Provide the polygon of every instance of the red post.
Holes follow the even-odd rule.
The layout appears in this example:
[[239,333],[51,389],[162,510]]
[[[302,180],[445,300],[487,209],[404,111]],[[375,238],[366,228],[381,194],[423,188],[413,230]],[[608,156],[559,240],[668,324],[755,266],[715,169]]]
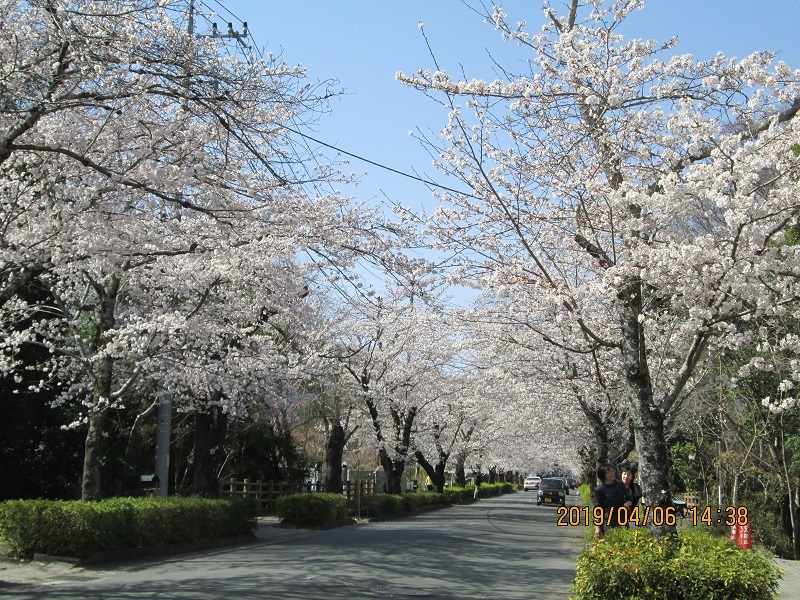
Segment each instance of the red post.
[[748,519],[747,523],[738,527],[738,545],[745,549],[752,549],[752,536],[751,525]]
[[733,543],[738,543],[738,528],[736,523],[735,521],[731,527],[731,532],[729,537],[729,541]]

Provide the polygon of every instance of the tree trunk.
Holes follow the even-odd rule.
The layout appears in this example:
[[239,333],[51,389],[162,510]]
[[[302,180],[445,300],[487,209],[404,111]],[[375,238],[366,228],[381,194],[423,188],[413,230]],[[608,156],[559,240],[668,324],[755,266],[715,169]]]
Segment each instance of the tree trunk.
[[[81,494],[84,501],[102,499],[102,466],[105,459],[105,429],[112,399],[114,360],[111,356],[105,355],[100,361],[97,371],[91,374],[94,381],[92,404],[88,414],[89,426],[86,439],[82,479],[82,489]],[[107,334],[115,325],[115,305],[120,283],[118,278],[112,277],[106,290],[97,285],[99,299],[97,317],[97,326],[92,346],[96,353],[107,343]]]
[[426,472],[434,488],[437,492],[442,493],[444,488],[445,478],[445,469],[450,456],[450,449],[445,449],[441,442],[441,429],[439,425],[435,423],[434,428],[434,445],[437,455],[437,461],[435,466],[432,466],[426,459],[420,450],[415,451],[415,456],[420,464]]
[[373,426],[379,446],[379,460],[387,478],[386,493],[393,494],[402,494],[402,476],[405,470],[405,466],[410,446],[411,431],[417,411],[416,407],[409,408],[407,412],[390,409],[394,430],[394,455],[390,456],[386,448],[386,441],[383,434],[383,430],[379,414],[373,398],[367,394],[365,401],[372,420]]
[[105,431],[108,414],[108,409],[91,412],[88,419],[89,424],[84,446],[84,456],[81,495],[83,501],[93,501],[102,499],[101,476],[101,471],[105,453]]
[[454,469],[454,475],[455,485],[458,487],[466,487],[466,474],[465,469],[466,457],[466,453],[460,452],[456,457]]
[[[672,497],[668,482],[668,455],[664,428],[665,414],[655,405],[652,381],[649,370],[644,330],[640,320],[642,302],[640,282],[634,281],[618,293],[618,311],[621,328],[621,348],[626,380],[630,391],[632,419],[636,446],[640,458],[639,481],[647,505],[672,509]],[[676,526],[650,521],[651,529],[656,537],[677,536]]]
[[[651,507],[657,506],[672,509],[672,497],[668,482],[668,475],[667,448],[664,433],[664,416],[657,410],[651,408],[642,401],[634,416],[634,430],[640,462],[639,467],[639,482],[644,494],[645,503]],[[675,524],[669,525],[665,517],[664,522],[651,519],[648,524],[657,538],[674,537],[678,534]],[[658,514],[651,511],[651,515]]]
[[435,491],[443,494],[445,481],[445,472],[446,464],[440,460],[435,466],[428,462],[421,451],[416,451],[415,456],[418,462],[422,467],[430,479]]
[[386,476],[386,486],[385,493],[390,494],[402,494],[402,476],[405,470],[405,459],[392,459],[383,449],[379,453],[379,460]]
[[193,479],[190,493],[197,496],[214,498],[219,496],[219,486],[213,459],[215,453],[220,450],[223,442],[227,425],[227,415],[217,406],[212,406],[208,411],[195,413],[195,429],[193,453]]
[[795,489],[796,496],[794,506],[792,506],[792,502],[790,500],[790,509],[793,513],[794,517],[792,520],[792,525],[793,529],[792,534],[793,540],[794,556],[795,560],[800,559],[800,528],[798,525],[800,514],[800,475],[798,473],[796,491]]
[[491,484],[495,484],[497,481],[497,466],[495,465],[491,467],[490,467],[488,471],[488,483]]
[[327,492],[332,493],[341,494],[343,490],[342,483],[342,475],[341,468],[346,440],[343,426],[338,422],[334,422],[326,441],[325,450],[325,461],[327,469],[327,474],[325,486]]

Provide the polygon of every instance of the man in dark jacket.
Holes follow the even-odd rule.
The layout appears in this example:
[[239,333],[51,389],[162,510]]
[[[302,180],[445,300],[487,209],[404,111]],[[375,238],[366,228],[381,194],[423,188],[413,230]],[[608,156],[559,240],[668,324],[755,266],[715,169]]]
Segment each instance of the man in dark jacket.
[[[603,523],[595,525],[595,537],[602,537],[607,528],[621,526],[620,520],[619,509],[623,507],[628,509],[633,505],[628,496],[627,489],[624,484],[616,479],[616,473],[612,465],[602,465],[597,472],[597,477],[601,482],[594,491],[593,500],[596,507],[601,507],[603,511]],[[626,522],[627,518],[622,520]]]

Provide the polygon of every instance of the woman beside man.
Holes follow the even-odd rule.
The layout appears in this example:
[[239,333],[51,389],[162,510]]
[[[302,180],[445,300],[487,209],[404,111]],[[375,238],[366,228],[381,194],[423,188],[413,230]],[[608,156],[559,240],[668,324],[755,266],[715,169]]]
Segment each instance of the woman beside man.
[[622,482],[618,480],[613,465],[603,465],[598,469],[597,476],[601,482],[594,491],[593,500],[596,507],[601,507],[603,512],[603,523],[595,526],[595,537],[602,537],[608,528],[623,526],[625,522],[632,526],[625,516],[621,518],[620,512],[622,508],[626,509],[628,516],[638,504],[642,497],[641,487],[635,482],[632,469],[626,466],[621,469]]

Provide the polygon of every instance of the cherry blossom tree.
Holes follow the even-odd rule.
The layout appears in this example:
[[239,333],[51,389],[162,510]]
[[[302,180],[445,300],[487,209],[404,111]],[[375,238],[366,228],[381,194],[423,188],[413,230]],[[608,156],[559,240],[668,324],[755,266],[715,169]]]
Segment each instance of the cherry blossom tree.
[[[82,494],[85,499],[100,498],[105,423],[112,411],[122,409],[133,392],[161,385],[224,412],[254,395],[268,395],[269,385],[295,378],[296,363],[273,323],[290,328],[303,319],[297,298],[311,270],[344,269],[362,254],[388,252],[370,212],[335,194],[323,195],[308,187],[309,180],[333,180],[338,176],[330,167],[306,168],[285,126],[298,119],[312,120],[331,93],[327,85],[305,85],[305,73],[275,57],[238,59],[223,56],[218,39],[195,35],[185,27],[184,3],[173,0],[0,0],[0,17],[16,26],[0,35],[0,54],[6,67],[0,90],[0,183],[4,192],[0,213],[0,321],[4,328],[2,369],[7,372],[19,367],[14,356],[22,343],[42,344],[53,353],[41,385],[61,385],[63,402],[81,402],[88,428]],[[46,310],[50,317],[21,332],[11,325]],[[31,286],[45,291],[46,306],[28,306]]]
[[435,294],[417,273],[411,272],[407,278],[386,288],[383,295],[341,307],[341,318],[333,329],[335,344],[326,354],[337,359],[342,370],[358,384],[363,406],[374,433],[380,463],[387,477],[387,493],[401,494],[401,479],[413,449],[412,441],[416,419],[436,398],[436,382],[441,369],[449,359],[445,342],[450,333],[436,308]]
[[442,493],[446,482],[446,472],[451,463],[451,457],[456,456],[455,472],[461,470],[462,478],[460,484],[464,485],[463,476],[464,465],[469,454],[470,443],[481,418],[469,409],[474,406],[474,391],[460,374],[453,373],[442,373],[432,382],[436,387],[429,390],[428,394],[432,401],[417,418],[415,434],[412,440],[413,456],[426,473],[435,491]]
[[483,414],[479,436],[487,464],[524,473],[538,473],[536,466],[554,463],[575,465],[577,461],[576,450],[587,437],[587,427],[576,407],[574,388],[565,385],[563,379],[552,376],[559,356],[546,346],[539,345],[545,352],[534,352],[523,344],[518,331],[516,337],[511,337],[505,328],[494,322],[486,323],[476,319],[480,314],[469,311],[462,316],[470,321],[473,352],[469,363],[477,368],[484,399]]
[[[698,365],[712,344],[721,349],[738,348],[756,335],[738,324],[752,318],[779,318],[796,310],[797,248],[780,243],[800,210],[796,185],[798,158],[792,149],[798,142],[798,74],[766,51],[738,60],[719,55],[703,61],[675,53],[679,41],[624,40],[619,30],[630,11],[645,8],[644,0],[569,2],[564,14],[547,5],[542,32],[529,33],[524,22],[513,26],[498,6],[485,15],[503,37],[529,53],[524,73],[504,65],[495,81],[457,80],[440,69],[397,76],[402,83],[442,99],[451,116],[439,142],[428,139],[442,169],[469,186],[470,194],[436,193],[442,205],[425,221],[439,248],[457,252],[461,265],[453,276],[504,299],[504,312],[564,351],[579,354],[605,350],[615,355],[627,394],[615,400],[625,405],[633,423],[643,489],[648,504],[670,505],[664,421],[685,400]],[[569,323],[570,340],[548,338],[545,325],[554,322]],[[793,339],[780,340],[786,352],[798,352]]]
[[[487,343],[480,356],[487,366],[492,365],[523,390],[515,394],[527,404],[539,404],[530,410],[534,422],[528,426],[543,434],[557,432],[555,437],[569,435],[571,443],[581,450],[585,458],[582,475],[589,481],[593,481],[598,465],[608,463],[617,464],[627,459],[634,447],[633,434],[627,414],[627,405],[617,400],[628,394],[613,352],[597,348],[585,353],[577,353],[564,350],[574,335],[569,328],[570,324],[553,321],[540,323],[534,330],[529,323],[510,315],[505,319],[494,315],[491,323],[481,323],[482,314],[500,315],[499,309],[508,303],[487,297],[484,302],[466,314],[465,318],[480,324],[477,332]],[[546,436],[538,439],[537,447],[551,449],[561,454],[561,462],[574,455],[574,449],[559,443],[558,439],[548,440]]]
[[[305,371],[307,379],[304,383],[304,413],[309,421],[316,422],[324,437],[324,446],[322,450],[325,466],[323,482],[326,491],[333,493],[342,493],[342,468],[344,453],[348,443],[363,425],[363,419],[361,386],[349,374],[341,373],[338,362],[332,365],[326,349],[337,346],[337,340],[328,338],[332,330],[329,325],[337,320],[332,317],[318,321],[326,332],[318,337],[318,342],[309,344],[307,348],[309,354],[313,354]],[[335,358],[339,356],[334,349]]]

